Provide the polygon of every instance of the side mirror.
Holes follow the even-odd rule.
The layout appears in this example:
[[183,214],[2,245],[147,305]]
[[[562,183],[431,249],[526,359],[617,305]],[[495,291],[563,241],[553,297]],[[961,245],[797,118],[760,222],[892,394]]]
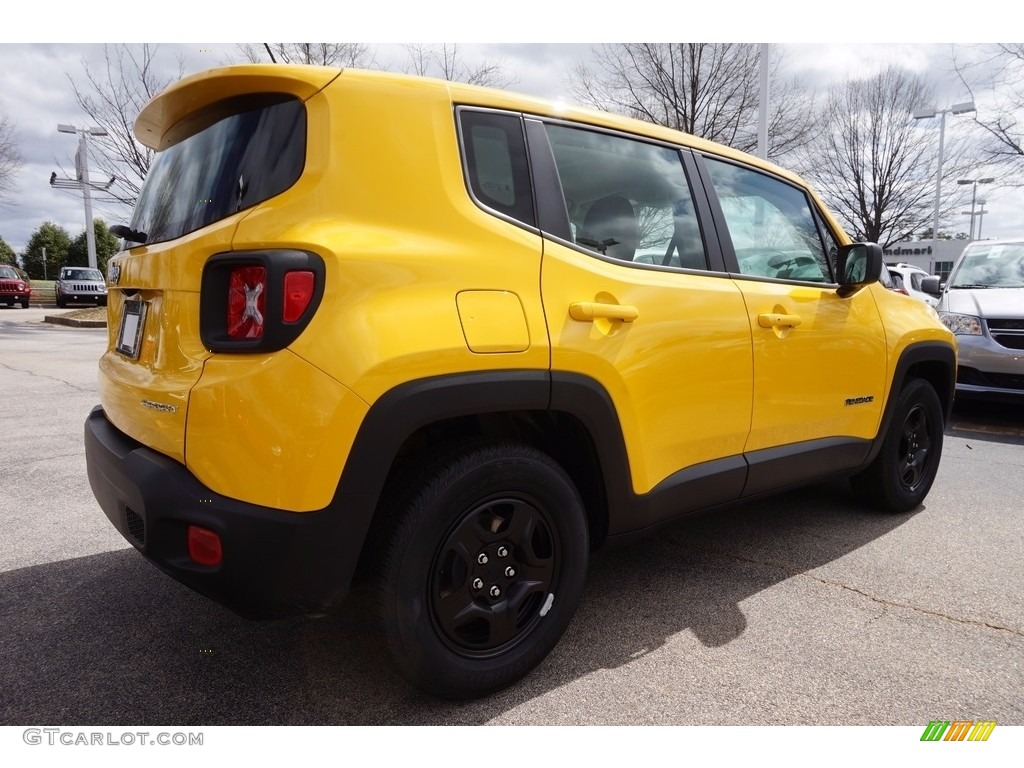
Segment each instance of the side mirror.
[[883,252],[881,247],[874,243],[857,243],[839,247],[837,259],[837,265],[839,276],[839,284],[838,295],[844,298],[853,294],[865,286],[878,281],[880,277],[883,263]]
[[921,290],[936,297],[941,295],[943,287],[944,287],[939,276],[932,275],[921,279]]

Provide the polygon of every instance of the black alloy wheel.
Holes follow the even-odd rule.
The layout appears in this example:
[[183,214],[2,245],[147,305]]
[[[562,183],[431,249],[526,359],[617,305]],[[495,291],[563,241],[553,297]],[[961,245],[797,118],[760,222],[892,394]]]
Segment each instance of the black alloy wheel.
[[582,594],[589,555],[588,528],[580,496],[568,475],[547,455],[529,446],[505,442],[458,447],[409,468],[395,479],[376,528],[375,610],[395,665],[406,678],[422,689],[444,698],[468,698],[493,692],[518,680],[544,659],[568,626]]
[[925,379],[913,378],[906,383],[899,395],[892,416],[889,429],[875,458],[868,468],[851,478],[851,486],[858,497],[880,510],[892,512],[907,512],[919,506],[927,495],[937,474],[943,442],[944,420],[941,404],[933,386]]

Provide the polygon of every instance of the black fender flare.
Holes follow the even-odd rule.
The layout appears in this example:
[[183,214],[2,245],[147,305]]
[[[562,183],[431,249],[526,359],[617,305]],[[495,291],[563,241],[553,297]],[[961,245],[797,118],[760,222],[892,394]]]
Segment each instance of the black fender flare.
[[[893,370],[893,374],[890,379],[888,396],[878,431],[864,463],[865,467],[872,462],[880,450],[886,434],[890,428],[896,401],[912,368],[927,367],[933,372],[927,379],[934,386],[943,408],[943,419],[947,424],[951,416],[954,399],[957,363],[955,349],[948,344],[936,341],[925,341],[911,344],[903,350]],[[940,379],[945,379],[945,385],[940,383]]]

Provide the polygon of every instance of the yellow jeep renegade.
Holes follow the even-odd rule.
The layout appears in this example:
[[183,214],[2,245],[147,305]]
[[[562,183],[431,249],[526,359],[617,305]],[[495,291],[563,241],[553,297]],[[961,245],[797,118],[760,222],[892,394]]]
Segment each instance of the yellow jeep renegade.
[[856,494],[880,510],[906,511],[922,503],[936,475],[957,365],[954,339],[926,305],[881,288],[879,246],[853,243],[800,178],[753,157],[662,127],[503,92],[414,77],[315,67],[244,65],[191,75],[154,98],[137,118],[135,135],[158,153],[129,225],[115,228],[127,246],[108,266],[109,345],[99,364],[100,402],[84,425],[89,478],[100,507],[126,539],[171,576],[247,616],[324,612],[364,578],[395,663],[412,682],[442,697],[478,696],[520,679],[550,651],[574,616],[592,549],[647,533],[680,516],[836,475],[849,475]]

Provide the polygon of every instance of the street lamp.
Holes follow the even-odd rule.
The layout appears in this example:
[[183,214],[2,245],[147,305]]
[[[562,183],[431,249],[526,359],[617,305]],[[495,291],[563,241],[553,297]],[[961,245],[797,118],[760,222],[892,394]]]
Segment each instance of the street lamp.
[[970,231],[969,242],[974,240],[974,223],[976,214],[975,211],[977,184],[984,184],[994,182],[994,178],[990,177],[976,180],[968,180],[962,179],[957,181],[958,185],[973,184],[972,197],[972,205],[970,214],[964,213],[971,217],[970,224]]
[[50,184],[55,188],[78,189],[82,190],[84,199],[88,261],[90,268],[97,268],[97,262],[90,190],[94,188],[98,190],[107,190],[115,182],[114,177],[104,184],[94,184],[89,181],[88,160],[88,147],[87,140],[89,136],[108,136],[107,130],[99,127],[78,127],[67,124],[58,124],[57,131],[64,133],[76,133],[80,136],[78,152],[76,154],[76,179],[56,179],[56,173],[51,173]]
[[976,111],[974,101],[970,101],[952,105],[948,109],[939,110],[935,108],[927,108],[915,110],[912,115],[915,120],[932,118],[939,114],[940,118],[940,131],[936,178],[936,192],[934,212],[933,240],[937,250],[940,205],[945,123],[945,117],[947,113],[957,115]]
[[980,206],[978,213],[978,230],[977,239],[980,240],[981,238],[981,230],[983,215],[988,212],[984,209],[985,203],[985,199],[978,202]]

